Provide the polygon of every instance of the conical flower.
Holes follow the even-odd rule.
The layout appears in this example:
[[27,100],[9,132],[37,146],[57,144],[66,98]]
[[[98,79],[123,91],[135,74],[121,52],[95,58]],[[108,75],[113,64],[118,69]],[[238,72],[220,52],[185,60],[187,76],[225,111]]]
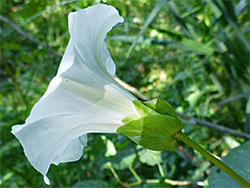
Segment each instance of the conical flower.
[[35,169],[45,176],[45,180],[49,183],[46,175],[51,164],[57,165],[62,162],[77,161],[82,155],[83,149],[87,142],[87,133],[115,133],[118,128],[123,125],[122,119],[136,112],[132,102],[137,99],[124,89],[114,80],[115,70],[115,65],[108,51],[104,40],[106,35],[114,25],[124,21],[116,9],[107,5],[99,4],[69,14],[69,27],[70,39],[64,55],[60,64],[57,75],[53,78],[49,85],[47,90],[40,100],[35,104],[29,116],[23,125],[16,125],[12,127],[12,132],[19,140],[24,149],[25,154],[32,165]]

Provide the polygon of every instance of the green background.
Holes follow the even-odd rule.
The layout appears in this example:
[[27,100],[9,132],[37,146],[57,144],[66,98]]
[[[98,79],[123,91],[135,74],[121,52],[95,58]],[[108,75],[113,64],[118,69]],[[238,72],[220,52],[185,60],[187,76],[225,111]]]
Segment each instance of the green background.
[[[150,99],[158,97],[168,101],[177,111],[193,117],[197,117],[242,132],[249,133],[250,116],[249,77],[250,70],[249,57],[250,20],[249,1],[245,0],[170,0],[166,1],[146,0],[108,0],[104,1],[78,0],[67,1],[33,0],[1,0],[0,34],[1,40],[0,69],[0,91],[0,129],[1,133],[0,148],[0,187],[45,187],[42,176],[29,163],[23,152],[21,145],[10,132],[12,125],[24,123],[32,107],[45,91],[51,78],[55,75],[69,38],[67,22],[67,16],[69,12],[95,4],[100,3],[110,4],[116,7],[125,21],[112,29],[108,34],[106,40],[108,48],[117,67],[117,76],[124,81],[133,86]],[[197,181],[204,182],[210,173],[212,165],[196,152],[180,143],[176,151],[153,152],[140,147],[121,134],[88,134],[88,145],[84,150],[84,154],[79,161],[52,166],[48,173],[52,187],[122,187],[127,184],[138,180],[136,172],[143,182],[136,187],[171,187],[171,180],[178,184],[188,181],[195,185],[176,185],[183,187],[197,187]],[[226,156],[230,150],[244,143],[245,139],[231,136],[225,133],[198,125],[191,121],[183,120],[185,132],[194,140],[213,153],[219,156]],[[112,173],[113,168],[122,182],[119,183]],[[166,176],[170,184],[164,183],[162,176]],[[152,178],[156,181],[145,181]],[[129,50],[134,42],[133,50]]]

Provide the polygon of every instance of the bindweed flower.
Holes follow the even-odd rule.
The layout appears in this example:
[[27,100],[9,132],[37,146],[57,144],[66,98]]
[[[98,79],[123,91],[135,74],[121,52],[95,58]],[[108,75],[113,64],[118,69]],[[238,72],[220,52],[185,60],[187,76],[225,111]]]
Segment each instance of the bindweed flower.
[[118,84],[114,79],[115,71],[116,67],[108,51],[104,40],[106,35],[115,24],[123,22],[123,18],[119,16],[118,12],[114,7],[102,4],[98,4],[69,14],[68,20],[70,37],[65,53],[61,61],[57,74],[50,83],[47,90],[40,100],[34,105],[29,116],[23,125],[16,125],[12,127],[12,132],[19,140],[29,161],[35,169],[44,175],[45,182],[49,185],[49,181],[46,175],[51,164],[57,165],[60,163],[79,160],[82,155],[83,149],[87,144],[87,133],[115,133],[118,128],[123,125],[122,119],[136,112],[132,102],[138,100]]
[[164,150],[175,150],[177,144],[174,136],[180,131],[183,125],[172,108],[167,102],[157,99],[146,102],[140,102],[132,95],[117,83],[114,79],[116,67],[106,47],[105,37],[112,27],[118,23],[123,22],[123,18],[119,16],[118,12],[114,7],[102,4],[98,4],[69,14],[69,27],[70,39],[64,55],[60,64],[57,74],[50,83],[47,90],[40,100],[34,105],[29,116],[23,125],[16,125],[12,127],[12,133],[18,138],[31,165],[44,176],[45,183],[50,184],[49,180],[46,175],[51,164],[57,165],[64,162],[77,161],[82,155],[84,146],[87,146],[87,133],[114,133],[118,132],[123,134],[138,144],[146,148],[159,151]]

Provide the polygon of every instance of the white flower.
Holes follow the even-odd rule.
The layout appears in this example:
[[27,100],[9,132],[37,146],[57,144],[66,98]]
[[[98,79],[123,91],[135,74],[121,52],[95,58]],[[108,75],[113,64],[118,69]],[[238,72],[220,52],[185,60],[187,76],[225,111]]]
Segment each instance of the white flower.
[[51,164],[57,165],[63,162],[76,161],[82,156],[83,148],[87,143],[87,133],[115,133],[118,128],[123,125],[121,121],[125,117],[135,113],[132,101],[137,99],[124,89],[114,80],[115,70],[115,65],[108,51],[104,40],[106,35],[111,29],[116,24],[123,21],[115,7],[99,4],[69,14],[69,25],[70,39],[64,55],[60,64],[57,75],[53,78],[49,85],[47,90],[40,100],[35,104],[24,125],[16,125],[12,127],[12,132],[19,140],[24,149],[25,154],[32,165],[39,172],[44,175],[46,183],[49,183],[46,175]]

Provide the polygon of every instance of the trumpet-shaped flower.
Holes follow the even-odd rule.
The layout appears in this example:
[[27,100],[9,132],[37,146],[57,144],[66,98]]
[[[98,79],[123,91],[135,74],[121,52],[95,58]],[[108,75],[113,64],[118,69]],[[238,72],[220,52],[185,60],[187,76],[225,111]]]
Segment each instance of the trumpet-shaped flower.
[[46,175],[51,164],[57,165],[62,162],[77,161],[82,155],[83,149],[87,142],[87,133],[115,133],[118,128],[123,125],[122,119],[135,113],[135,110],[132,101],[138,100],[124,89],[114,80],[115,70],[115,65],[108,51],[104,40],[106,35],[114,25],[124,21],[116,9],[107,5],[100,4],[68,14],[70,39],[64,55],[61,61],[57,74],[50,83],[47,90],[40,100],[35,104],[29,116],[23,125],[16,125],[12,127],[12,132],[19,140],[29,161],[36,170],[43,174],[47,181]]

